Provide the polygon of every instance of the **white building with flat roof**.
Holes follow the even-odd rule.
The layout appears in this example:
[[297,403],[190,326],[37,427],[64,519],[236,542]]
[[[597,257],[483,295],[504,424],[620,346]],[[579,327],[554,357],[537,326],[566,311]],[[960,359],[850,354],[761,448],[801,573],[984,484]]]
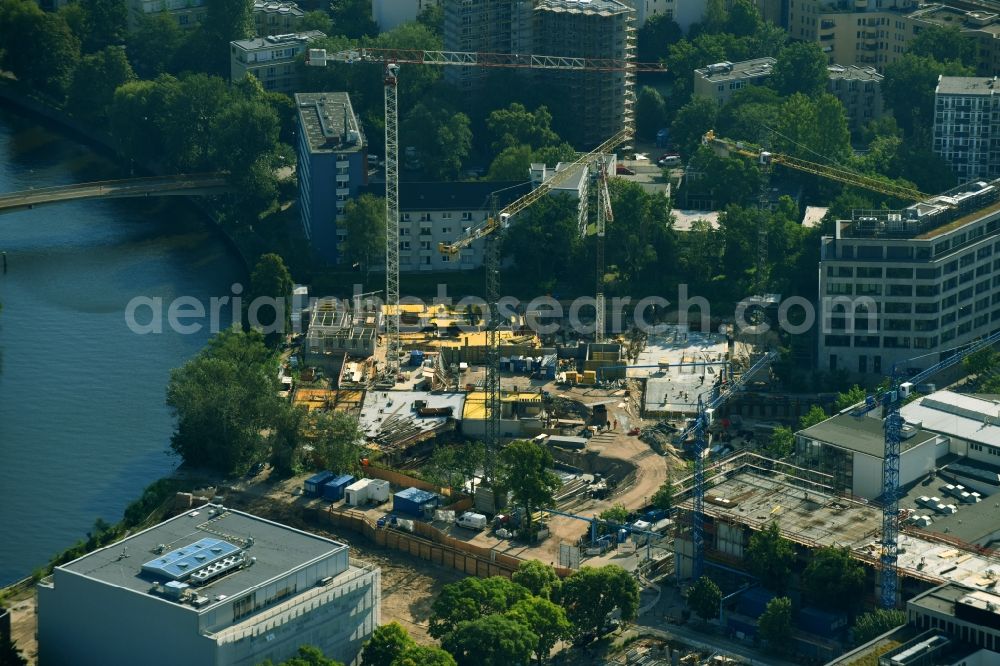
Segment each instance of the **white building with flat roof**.
[[39,665],[67,664],[104,666],[255,665],[267,659],[277,663],[292,657],[303,643],[318,646],[329,658],[355,665],[363,643],[380,623],[380,570],[350,559],[347,545],[219,505],[206,504],[60,566],[38,584],[38,625]]

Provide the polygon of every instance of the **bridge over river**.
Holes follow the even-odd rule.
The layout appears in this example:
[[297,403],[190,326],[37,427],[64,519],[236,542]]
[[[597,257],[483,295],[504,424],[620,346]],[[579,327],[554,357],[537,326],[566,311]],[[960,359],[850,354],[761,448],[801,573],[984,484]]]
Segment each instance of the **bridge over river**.
[[40,188],[4,194],[0,194],[0,214],[68,201],[104,198],[121,198],[182,195],[188,196],[217,194],[233,190],[225,173],[182,174],[169,176],[145,177],[103,181],[71,185]]

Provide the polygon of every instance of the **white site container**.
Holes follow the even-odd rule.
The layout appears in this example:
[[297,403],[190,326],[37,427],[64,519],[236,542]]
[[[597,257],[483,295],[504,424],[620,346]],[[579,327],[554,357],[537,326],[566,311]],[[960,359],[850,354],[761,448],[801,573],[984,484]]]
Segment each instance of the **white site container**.
[[372,482],[372,479],[361,479],[347,486],[344,491],[346,504],[352,506],[361,506],[369,503],[369,488]]
[[367,489],[368,497],[368,501],[374,504],[380,504],[389,500],[391,492],[390,484],[388,480],[375,479],[371,479]]

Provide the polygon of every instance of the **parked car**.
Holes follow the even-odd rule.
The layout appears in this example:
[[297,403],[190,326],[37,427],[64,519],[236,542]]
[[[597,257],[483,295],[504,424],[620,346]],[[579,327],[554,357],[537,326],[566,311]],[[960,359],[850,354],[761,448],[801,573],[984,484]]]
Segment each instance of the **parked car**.
[[265,463],[261,462],[257,462],[252,466],[248,472],[247,477],[249,478],[253,478],[259,475],[265,468]]

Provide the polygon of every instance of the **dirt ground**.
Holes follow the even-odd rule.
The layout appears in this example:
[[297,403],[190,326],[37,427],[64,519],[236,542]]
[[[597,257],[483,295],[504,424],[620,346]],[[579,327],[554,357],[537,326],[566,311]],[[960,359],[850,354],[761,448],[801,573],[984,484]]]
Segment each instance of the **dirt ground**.
[[36,598],[33,588],[31,591],[18,596],[12,599],[5,600],[4,604],[11,610],[11,637],[22,654],[27,659],[29,664],[37,664],[36,620]]

